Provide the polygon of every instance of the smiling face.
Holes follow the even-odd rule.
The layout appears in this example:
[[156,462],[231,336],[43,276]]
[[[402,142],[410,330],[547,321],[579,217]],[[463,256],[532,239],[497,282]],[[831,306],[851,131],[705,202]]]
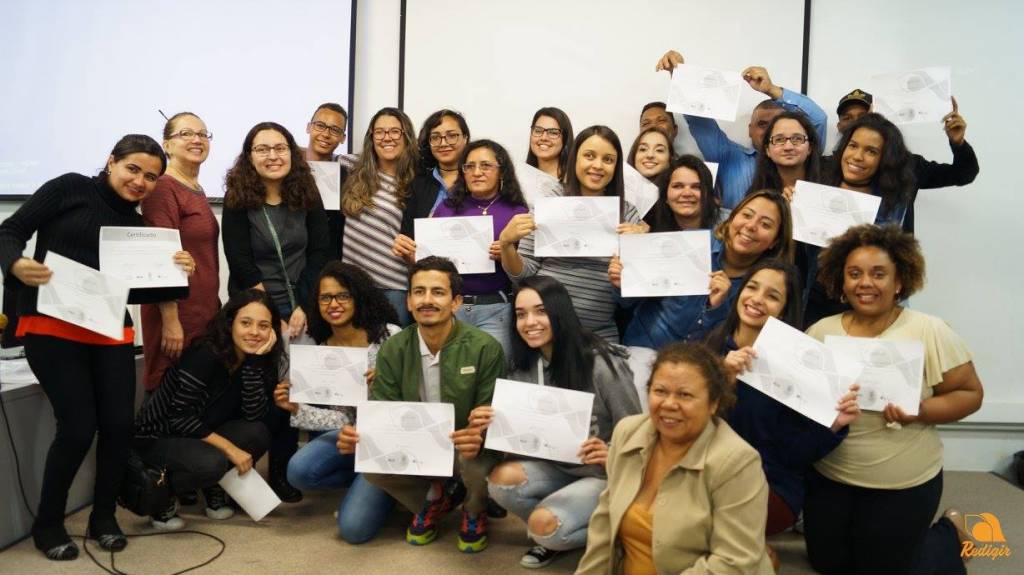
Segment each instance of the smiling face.
[[[348,288],[330,276],[321,278],[318,288],[317,300],[321,317],[330,327],[341,327],[350,324],[356,310],[355,303]],[[342,302],[338,303],[340,298]]]
[[319,108],[306,128],[306,132],[309,136],[308,148],[318,157],[330,158],[339,145],[344,143],[346,137],[345,132],[347,121],[344,115],[327,108]]
[[757,331],[761,329],[770,317],[779,318],[786,306],[787,296],[785,277],[782,271],[771,269],[762,269],[753,275],[740,291],[738,295],[736,304],[740,323]]
[[[210,141],[197,135],[199,132],[208,133],[205,123],[197,117],[190,115],[183,115],[176,119],[172,128],[174,135],[163,142],[164,149],[171,161],[193,166],[198,166],[208,158],[210,147]],[[191,137],[183,137],[181,132],[192,133]]]
[[873,246],[863,246],[851,251],[845,261],[843,292],[856,314],[867,318],[879,317],[889,314],[897,304],[898,296],[902,286],[894,263],[886,250]]
[[108,183],[117,195],[128,202],[139,202],[154,189],[157,181],[162,171],[161,160],[157,157],[146,153],[136,152],[125,156],[118,161],[114,161],[113,155],[109,157],[107,163]]
[[538,292],[529,288],[522,288],[517,295],[515,302],[515,309],[516,329],[523,341],[532,349],[540,350],[546,357],[550,357],[553,338],[553,333],[550,321],[541,298]]
[[410,280],[410,286],[407,297],[407,307],[417,324],[422,327],[431,327],[441,325],[450,322],[456,309],[461,305],[462,296],[453,296],[449,277],[447,273],[436,270],[424,270],[414,274]]
[[691,445],[700,435],[716,411],[719,403],[710,401],[707,382],[697,367],[686,363],[665,362],[659,365],[651,377],[651,384],[648,392],[649,414],[658,433],[659,441],[667,441],[675,445]]
[[879,166],[885,142],[881,134],[874,130],[862,127],[857,129],[852,135],[842,153],[841,166],[844,181],[849,184],[858,185],[868,185],[875,175]]
[[405,139],[402,133],[403,129],[401,121],[396,117],[388,115],[381,115],[373,124],[373,145],[379,161],[386,162],[394,162],[405,150]]
[[456,163],[467,143],[466,139],[456,119],[450,116],[443,116],[439,125],[430,130],[430,149],[438,164],[448,169],[454,168]]
[[673,171],[668,185],[666,197],[668,207],[678,219],[688,219],[699,218],[700,214],[701,188],[699,174],[694,170],[687,167],[679,167]]
[[602,195],[614,176],[618,156],[614,146],[608,141],[600,136],[594,135],[583,141],[577,151],[576,165],[575,172],[583,195]]
[[665,135],[656,131],[651,131],[643,135],[638,144],[636,154],[633,159],[636,169],[646,178],[651,179],[658,175],[668,168],[670,160],[670,143]]
[[780,228],[781,215],[775,203],[765,197],[756,197],[732,212],[727,229],[726,248],[741,256],[759,256],[772,247],[777,241]]
[[471,195],[476,198],[485,199],[493,197],[499,191],[498,187],[502,170],[494,153],[490,148],[484,147],[474,148],[467,156],[465,164],[474,168],[463,172],[467,188]]
[[264,182],[278,182],[287,176],[291,168],[291,155],[287,140],[284,135],[274,129],[260,130],[253,139],[251,151],[251,160],[257,173]]
[[232,323],[232,339],[236,352],[240,356],[244,354],[253,354],[269,340],[272,329],[272,316],[270,310],[260,302],[252,302],[239,309]]
[[849,104],[844,107],[837,124],[837,128],[840,133],[845,132],[847,128],[862,116],[868,113],[869,109],[866,105],[860,104]]
[[[778,137],[787,139],[781,144],[769,143],[766,153],[771,160],[779,167],[794,167],[804,165],[811,152],[811,145],[807,139],[808,135],[798,120],[786,118],[778,121],[773,126],[770,137],[773,139]],[[791,138],[795,136],[799,139],[801,135],[804,141],[799,144],[794,144]]]
[[[548,130],[560,130],[558,123],[553,117],[541,115],[536,121],[531,129],[530,148],[534,155],[540,160],[553,160],[557,159],[562,150],[564,143],[564,133],[554,137],[548,134]],[[538,128],[545,130],[539,134]]]

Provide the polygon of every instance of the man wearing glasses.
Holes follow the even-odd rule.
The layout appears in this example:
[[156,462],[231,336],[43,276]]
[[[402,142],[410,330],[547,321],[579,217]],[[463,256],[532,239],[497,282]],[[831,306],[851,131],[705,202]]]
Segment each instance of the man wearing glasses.
[[[306,127],[306,132],[309,136],[309,142],[304,150],[305,160],[310,161],[337,161],[335,151],[346,139],[347,113],[343,107],[335,103],[324,103],[317,108]],[[331,259],[341,259],[344,218],[339,206],[325,206],[328,221]],[[342,165],[339,186],[343,188],[347,175],[347,169]]]

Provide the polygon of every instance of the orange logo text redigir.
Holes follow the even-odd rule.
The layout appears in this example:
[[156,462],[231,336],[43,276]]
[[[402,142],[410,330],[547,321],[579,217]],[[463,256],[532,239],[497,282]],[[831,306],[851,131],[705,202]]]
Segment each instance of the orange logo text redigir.
[[961,558],[985,557],[993,559],[1012,556],[1012,552],[1006,541],[1000,522],[994,514],[985,512],[974,514],[963,514],[963,529],[969,536],[971,540],[964,540],[961,545]]

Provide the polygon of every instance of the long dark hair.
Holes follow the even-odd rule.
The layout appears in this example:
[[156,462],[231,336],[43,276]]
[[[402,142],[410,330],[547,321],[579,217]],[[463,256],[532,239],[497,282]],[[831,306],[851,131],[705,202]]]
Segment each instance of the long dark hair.
[[[623,358],[623,353],[609,344],[602,338],[582,326],[566,289],[558,280],[547,276],[537,275],[519,281],[517,295],[524,289],[531,289],[537,292],[543,304],[550,323],[553,341],[550,366],[553,386],[568,389],[586,391],[591,391],[595,354],[601,356],[611,370],[616,371],[612,356]],[[517,370],[531,370],[536,364],[540,351],[527,346],[518,331],[515,320],[510,325],[513,367]]]
[[[132,154],[139,153],[153,156],[159,159],[161,164],[160,175],[165,172],[167,165],[167,159],[162,147],[154,139],[147,135],[137,134],[128,134],[119,139],[110,152],[109,156],[112,157],[114,162],[119,162],[127,156]],[[107,168],[105,164],[101,172],[101,176],[104,180],[108,180]]]
[[[531,122],[531,130],[541,116],[546,116],[555,120],[559,127],[563,144],[562,148],[559,154],[558,169],[558,180],[564,183],[569,173],[567,166],[570,159],[573,155],[573,130],[571,122],[566,113],[557,107],[542,107],[535,113]],[[532,149],[528,148],[526,163],[534,167],[538,167],[538,160]]]
[[880,114],[868,113],[858,119],[847,128],[833,152],[833,158],[828,167],[829,171],[826,175],[827,184],[838,186],[843,182],[842,167],[842,155],[858,128],[869,129],[879,134],[883,140],[883,147],[878,167],[869,184],[878,191],[882,199],[880,213],[889,213],[898,206],[909,204],[916,183],[913,168],[912,156],[907,148],[902,134],[897,126]]
[[225,179],[225,206],[231,209],[256,209],[264,206],[266,195],[266,187],[252,163],[251,154],[254,139],[259,132],[269,130],[277,132],[284,137],[288,146],[291,163],[289,172],[281,182],[280,192],[283,205],[294,211],[308,211],[322,204],[314,178],[301,150],[290,132],[280,124],[273,122],[261,122],[252,127],[243,141],[242,149],[233,166],[229,169]]
[[470,142],[463,150],[458,161],[458,178],[449,193],[445,203],[457,213],[462,212],[462,207],[466,199],[470,195],[466,185],[463,167],[470,153],[474,150],[481,148],[487,148],[493,152],[499,166],[500,175],[499,184],[499,194],[503,202],[513,205],[526,207],[527,205],[516,177],[514,166],[508,153],[501,145],[491,140],[484,139]]
[[612,129],[603,125],[595,125],[582,130],[577,136],[574,142],[573,149],[567,168],[567,175],[565,179],[565,196],[582,196],[581,187],[575,172],[579,147],[588,139],[594,136],[600,137],[611,144],[615,150],[617,155],[613,177],[604,191],[604,196],[614,196],[619,198],[619,207],[620,221],[625,215],[623,152],[620,140]]
[[700,189],[700,229],[713,229],[718,222],[720,215],[720,207],[714,194],[713,177],[705,162],[694,155],[684,154],[673,160],[659,185],[659,198],[649,213],[645,216],[644,221],[651,226],[651,232],[658,232],[681,231],[674,214],[668,204],[667,194],[672,177],[676,170],[683,168],[690,169],[698,174]]
[[463,115],[459,112],[447,109],[442,109],[431,114],[424,122],[418,134],[419,156],[418,174],[429,173],[439,164],[434,156],[429,142],[431,130],[438,127],[446,117],[454,119],[459,126],[466,140],[470,140],[470,132],[469,127]]
[[[656,132],[662,135],[666,141],[669,154],[669,165],[676,159],[677,155],[673,146],[671,135],[661,128],[656,126],[652,126],[641,131],[633,142],[626,157],[626,161],[631,167],[636,168],[636,164],[635,157],[642,139],[647,134]],[[655,177],[657,178],[663,178],[669,171],[668,167],[666,169]]]
[[[320,281],[325,278],[332,278],[347,289],[351,295],[354,308],[352,323],[356,328],[365,330],[369,343],[382,343],[388,336],[387,323],[398,324],[397,313],[367,273],[358,266],[335,260],[327,263],[321,271],[316,281],[316,288],[312,294],[309,309],[319,310]],[[331,328],[318,311],[309,315],[309,333],[318,344],[325,342],[332,334]]]
[[762,152],[757,154],[757,161],[755,173],[749,190],[771,189],[782,190],[784,185],[776,164],[767,154],[770,144],[771,135],[775,125],[781,120],[787,119],[797,121],[805,132],[808,138],[809,154],[804,164],[804,176],[803,180],[816,183],[821,181],[821,144],[818,132],[805,114],[799,111],[784,111],[773,118],[764,133],[762,144]]
[[273,347],[266,357],[273,367],[279,365],[283,348],[283,342],[281,334],[281,318],[280,314],[267,293],[261,290],[251,288],[236,292],[211,320],[208,324],[204,334],[196,339],[192,346],[208,345],[224,366],[229,370],[235,366],[237,361],[236,349],[232,336],[232,325],[240,309],[252,303],[259,303],[269,310],[271,317],[271,325],[276,337],[276,341]]
[[[786,291],[786,301],[778,319],[795,328],[802,329],[803,316],[802,309],[801,273],[795,265],[781,260],[772,258],[758,262],[743,275],[738,292],[740,294],[755,274],[762,270],[774,270],[783,274]],[[724,322],[718,326],[707,336],[706,343],[715,353],[721,354],[725,347],[725,341],[739,328],[739,297],[737,297]]]

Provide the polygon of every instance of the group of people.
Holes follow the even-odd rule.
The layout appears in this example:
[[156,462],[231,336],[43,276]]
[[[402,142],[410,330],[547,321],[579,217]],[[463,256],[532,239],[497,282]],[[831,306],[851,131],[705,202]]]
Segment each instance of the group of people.
[[[909,154],[898,127],[871,110],[871,95],[855,89],[838,103],[840,143],[825,157],[825,113],[808,97],[774,85],[766,69],[751,66],[742,75],[751,87],[769,97],[751,112],[749,147],[730,141],[712,119],[682,116],[705,159],[720,164],[716,183],[703,159],[674,150],[678,121],[659,101],[642,107],[638,135],[626,154],[617,133],[599,124],[574,133],[568,114],[555,107],[540,108],[532,119],[527,165],[552,177],[565,196],[612,196],[620,203],[619,235],[711,229],[712,271],[706,296],[623,298],[618,288],[627,262],[617,257],[546,257],[535,255],[535,221],[508,151],[496,141],[471,138],[468,120],[451,109],[432,113],[417,132],[399,108],[381,108],[370,120],[359,155],[336,155],[350,119],[339,104],[321,104],[308,121],[304,148],[285,127],[269,121],[253,125],[225,179],[224,213],[219,227],[198,179],[213,136],[200,116],[184,111],[166,120],[162,145],[144,135],[124,136],[97,177],[68,174],[46,183],[0,226],[0,265],[7,289],[17,292],[17,335],[58,419],[32,535],[36,546],[53,560],[74,559],[79,552],[62,525],[71,481],[98,431],[97,477],[88,535],[106,550],[121,551],[128,543],[113,515],[119,484],[129,452],[167,471],[174,499],[150,519],[157,529],[182,529],[179,507],[204,500],[206,516],[224,520],[235,512],[217,481],[232,467],[245,474],[267,453],[269,483],[284,502],[300,501],[303,490],[348,488],[337,514],[340,537],[353,545],[371,540],[397,503],[413,514],[405,538],[414,546],[432,543],[444,514],[462,505],[456,546],[469,554],[487,547],[488,520],[510,511],[522,519],[535,545],[522,556],[523,567],[544,567],[565,551],[586,548],[577,572],[645,573],[694,570],[771,573],[778,560],[764,539],[803,520],[811,566],[823,573],[963,573],[956,525],[946,517],[932,525],[942,491],[942,448],[935,425],[963,418],[981,405],[982,388],[966,345],[942,320],[904,306],[924,284],[924,260],[913,232],[916,190],[971,183],[979,169],[955,103],[943,123],[954,158],[950,166]],[[856,384],[838,400],[833,425],[823,426],[737,380],[756,357],[752,345],[770,317],[822,339],[829,335],[922,341],[926,359],[920,409],[913,417],[897,407],[861,413]],[[453,478],[355,473],[359,409],[291,402],[287,346],[307,338],[319,345],[367,348],[369,399],[451,403],[455,410]],[[37,288],[51,279],[44,260],[49,250],[97,269],[99,226],[147,225],[179,229],[183,248],[173,259],[190,275],[188,297],[155,289],[132,289],[129,302],[142,304],[146,402],[135,416],[132,319],[126,314],[123,338],[104,337],[36,311]],[[497,377],[594,393],[593,418],[576,465],[516,456],[483,449]],[[881,196],[877,222],[851,228],[823,249],[794,242],[789,202],[798,179]],[[416,259],[415,219],[491,215],[493,273],[463,274],[444,256]],[[624,162],[658,185],[659,199],[645,215],[625,198]],[[309,161],[339,162],[342,170],[341,205],[324,207]],[[219,304],[218,240],[224,241],[230,301]],[[670,72],[684,57],[670,50],[656,66]],[[651,366],[637,365],[641,347],[657,351]],[[33,233],[38,237],[32,258],[21,255]],[[299,429],[310,437],[299,450]]]

